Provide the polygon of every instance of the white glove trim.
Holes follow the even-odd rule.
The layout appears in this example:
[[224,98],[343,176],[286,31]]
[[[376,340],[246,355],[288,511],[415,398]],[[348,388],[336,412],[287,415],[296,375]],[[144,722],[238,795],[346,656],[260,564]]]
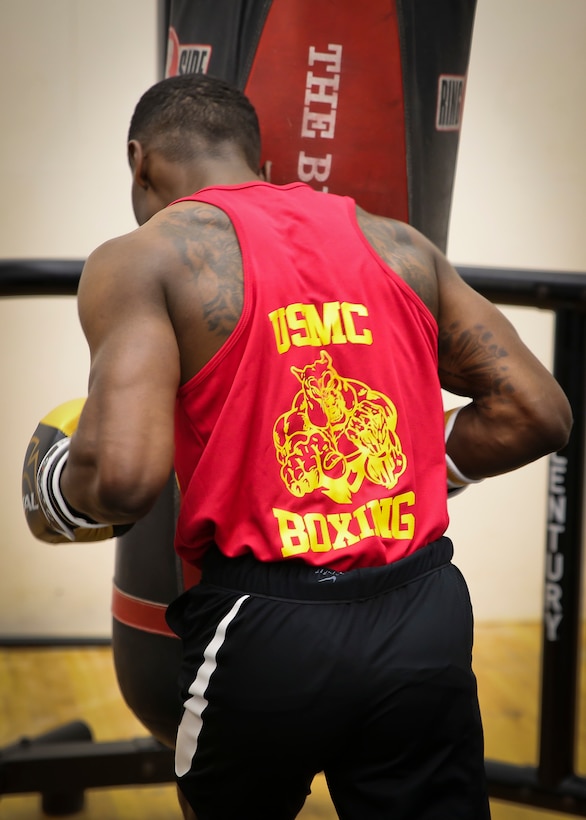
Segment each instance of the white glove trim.
[[40,464],[37,473],[38,498],[43,513],[52,527],[71,541],[77,540],[74,533],[74,528],[99,529],[108,526],[85,517],[73,510],[67,503],[61,490],[60,483],[61,475],[67,461],[71,439],[65,437],[54,444],[47,452]]
[[[445,456],[447,468],[447,479],[448,491],[452,491],[461,489],[470,484],[478,483],[484,479],[471,479],[464,475],[455,464],[451,457],[446,452]],[[444,436],[444,440],[446,445],[452,431],[457,417],[464,406],[448,411],[448,417],[445,423]]]

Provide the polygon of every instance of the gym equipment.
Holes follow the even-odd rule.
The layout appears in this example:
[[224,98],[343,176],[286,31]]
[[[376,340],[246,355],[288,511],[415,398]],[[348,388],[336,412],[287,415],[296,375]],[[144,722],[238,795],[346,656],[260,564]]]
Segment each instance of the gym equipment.
[[78,542],[104,540],[118,536],[131,528],[100,524],[72,510],[62,496],[59,477],[68,457],[70,440],[77,427],[86,398],[68,400],[52,410],[38,423],[25,454],[22,481],[23,510],[29,529],[38,539],[49,543]]
[[476,0],[440,0],[416,3],[411,0],[369,0],[365,3],[337,2],[334,11],[330,0],[167,0],[162,7],[162,24],[168,35],[164,66],[165,76],[200,71],[221,77],[245,91],[259,114],[263,147],[262,159],[269,181],[280,184],[300,180],[320,189],[354,197],[363,209],[409,222],[445,250],[448,224]]

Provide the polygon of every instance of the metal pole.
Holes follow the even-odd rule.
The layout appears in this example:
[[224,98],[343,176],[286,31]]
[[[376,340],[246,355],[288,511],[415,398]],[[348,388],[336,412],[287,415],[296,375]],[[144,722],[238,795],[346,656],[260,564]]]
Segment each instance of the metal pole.
[[574,426],[568,445],[549,459],[546,560],[545,565],[540,720],[540,741],[538,779],[543,786],[554,787],[573,773],[576,744],[579,640],[580,635],[584,477],[585,386],[586,318],[582,313],[563,309],[556,312],[556,324],[553,373],[569,398],[574,413]]

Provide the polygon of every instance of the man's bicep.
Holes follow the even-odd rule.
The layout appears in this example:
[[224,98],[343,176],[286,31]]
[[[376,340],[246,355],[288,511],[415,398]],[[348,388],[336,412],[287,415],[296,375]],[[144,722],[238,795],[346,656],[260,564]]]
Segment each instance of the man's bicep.
[[89,260],[93,263],[83,275],[79,295],[80,320],[90,348],[91,365],[90,376],[90,391],[95,388],[104,391],[119,392],[126,402],[141,402],[140,395],[156,405],[159,398],[174,398],[179,380],[179,357],[175,335],[167,310],[164,290],[156,271],[150,271],[148,261],[124,259],[117,266],[106,252],[104,261]]
[[113,399],[118,398],[127,402],[136,401],[148,414],[148,408],[144,407],[144,402],[148,399],[148,407],[154,407],[163,401],[167,405],[174,400],[179,383],[179,356],[172,326],[166,317],[133,309],[117,327],[113,327],[95,337],[91,346],[91,360],[89,390],[113,393]]
[[169,472],[172,464],[174,403],[179,381],[179,356],[175,334],[166,307],[165,295],[154,271],[125,259],[118,265],[107,251],[104,256],[90,259],[82,277],[79,294],[79,311],[81,323],[89,345],[91,358],[88,398],[78,433],[93,441],[105,463],[116,458],[129,474],[142,471],[157,481],[156,473]]
[[571,408],[561,388],[549,371],[524,343],[512,324],[498,308],[468,287],[453,269],[444,268],[438,271],[440,298],[439,329],[439,369],[441,386],[449,391],[473,399],[458,416],[449,436],[448,448],[451,461],[463,475],[475,479],[510,471],[563,447],[567,442],[572,423]]
[[527,379],[540,378],[543,374],[543,366],[523,342],[513,325],[498,308],[467,285],[459,276],[444,269],[440,276],[439,346],[439,370],[442,387],[451,392],[477,399],[493,395],[504,396],[516,389]]
[[160,300],[159,287],[150,275],[143,259],[128,249],[125,236],[104,244],[90,255],[83,269],[78,291],[78,311],[81,324],[92,354],[111,336],[131,326],[130,322],[151,309]]

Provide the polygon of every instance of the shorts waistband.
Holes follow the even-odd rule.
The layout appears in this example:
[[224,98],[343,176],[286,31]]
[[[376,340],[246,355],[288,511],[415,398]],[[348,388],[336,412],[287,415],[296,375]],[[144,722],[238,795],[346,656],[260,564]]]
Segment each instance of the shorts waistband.
[[229,558],[223,555],[217,547],[211,547],[203,558],[201,583],[250,594],[290,600],[311,601],[349,601],[369,598],[403,585],[433,572],[450,563],[453,556],[453,545],[450,539],[444,536],[406,557],[386,566],[363,568],[342,572],[307,564],[299,559],[279,562],[261,562],[251,555]]

